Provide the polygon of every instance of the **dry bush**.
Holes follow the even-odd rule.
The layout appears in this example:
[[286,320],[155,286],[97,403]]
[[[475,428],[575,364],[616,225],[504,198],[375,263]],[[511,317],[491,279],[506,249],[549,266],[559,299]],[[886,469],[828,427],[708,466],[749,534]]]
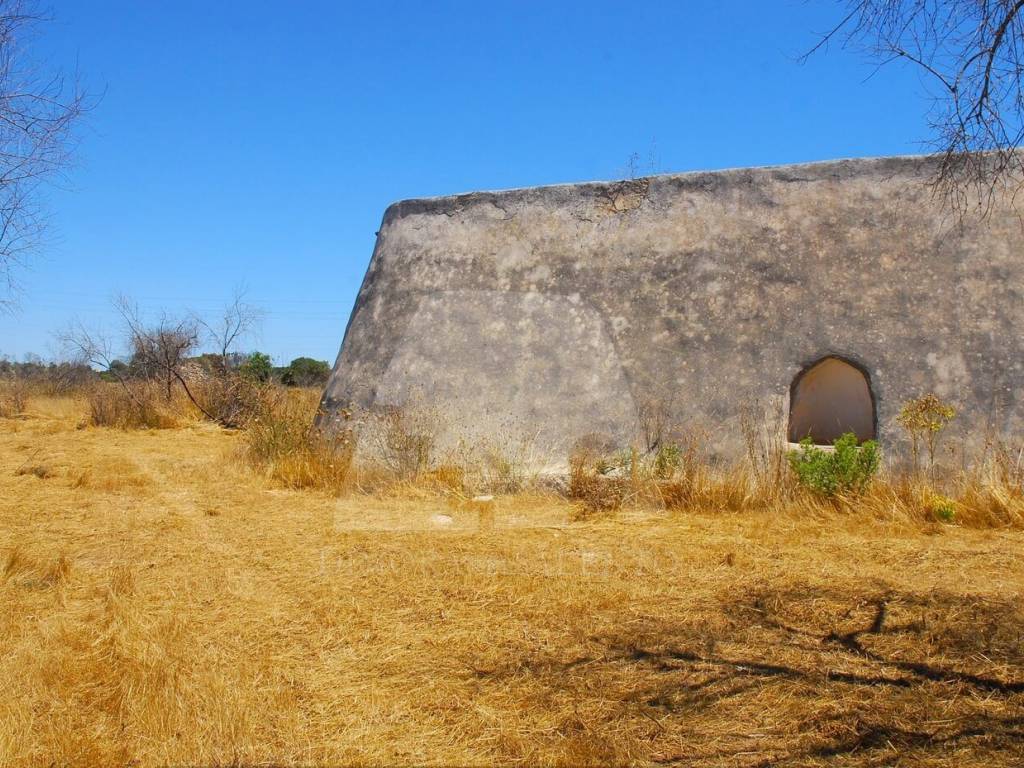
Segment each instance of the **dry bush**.
[[29,384],[23,379],[16,376],[0,383],[0,418],[14,418],[22,415],[26,411],[29,394]]
[[700,468],[690,476],[673,477],[653,484],[654,496],[660,498],[662,506],[669,510],[700,509],[723,511],[737,511],[762,508],[766,505],[758,492],[759,488],[742,466],[717,472],[706,466]]
[[45,369],[33,376],[31,380],[33,391],[42,396],[51,397],[73,396],[80,395],[98,379],[96,372],[84,365],[70,362],[48,364]]
[[675,510],[693,507],[734,512],[783,507],[800,494],[788,465],[784,412],[780,402],[765,403],[755,402],[741,409],[738,424],[744,447],[742,457],[729,465],[713,462],[708,451],[709,433],[702,429],[677,430],[674,442],[669,445],[677,452],[678,460],[669,466],[670,472],[655,473],[656,482],[654,492],[646,495],[660,498],[665,508]]
[[996,437],[986,440],[985,448],[979,463],[984,467],[991,481],[1008,487],[1019,488],[1024,487],[1024,444],[1010,441]]
[[49,479],[54,475],[53,471],[47,464],[42,464],[24,463],[15,470],[15,476],[33,476],[39,479]]
[[1018,465],[1008,465],[1009,456],[998,453],[974,471],[962,473],[954,493],[956,505],[956,522],[973,527],[1003,527],[1024,528],[1024,495]]
[[470,492],[467,486],[467,480],[464,468],[456,464],[443,463],[425,473],[421,477],[421,486],[434,490],[442,494],[448,494],[463,497]]
[[666,432],[669,431],[674,398],[673,393],[665,397],[649,397],[637,403],[636,412],[638,438],[646,453],[652,452],[665,442]]
[[161,429],[173,428],[180,425],[183,408],[181,404],[166,400],[157,384],[139,381],[126,385],[103,382],[94,384],[86,393],[90,425],[130,429],[146,428]]
[[745,460],[741,472],[747,476],[745,482],[754,489],[754,494],[763,502],[778,502],[786,499],[794,489],[793,477],[787,460],[788,444],[786,429],[786,416],[781,399],[767,404],[756,402],[740,410],[740,430],[745,444]]
[[257,413],[248,422],[245,432],[245,459],[254,467],[264,472],[270,478],[288,488],[309,488],[341,493],[350,487],[355,441],[352,431],[347,429],[328,431],[313,426],[318,404],[319,391],[268,387],[263,390]]
[[376,464],[374,475],[390,476],[396,482],[412,482],[429,469],[433,461],[436,437],[440,430],[440,416],[435,410],[408,405],[383,408],[367,416],[361,427],[360,434],[365,443],[366,450],[361,452],[361,458],[370,465]]
[[[634,448],[624,450],[598,435],[586,436],[577,443],[571,456],[568,495],[592,512],[606,511],[628,505],[676,510],[693,509],[740,511],[777,507],[790,501],[797,492],[786,459],[785,420],[780,403],[755,403],[741,411],[739,426],[745,450],[742,459],[732,464],[722,464],[713,458],[709,430],[699,426],[682,427],[670,424],[658,409],[649,408],[641,412],[639,440],[652,447],[643,453]],[[720,424],[716,430],[728,428]]]
[[514,439],[510,438],[504,441],[493,440],[484,442],[475,449],[477,459],[475,476],[478,492],[509,494],[522,492],[535,485],[537,477],[537,463],[533,454],[533,441],[529,439]]
[[607,441],[595,440],[593,436],[578,442],[569,460],[568,497],[582,504],[581,516],[610,511],[626,506],[671,509],[704,509],[737,511],[766,507],[778,501],[781,493],[792,484],[776,479],[785,466],[784,453],[781,460],[763,446],[733,466],[716,466],[709,456],[707,433],[700,429],[666,429],[658,447],[641,455],[637,449],[615,450]]
[[0,369],[5,369],[10,378],[21,383],[30,394],[46,397],[58,397],[78,394],[92,382],[97,379],[97,374],[87,365],[74,362],[55,362],[45,363],[36,361],[21,363],[14,363],[7,361],[0,361]]
[[917,473],[883,472],[860,493],[841,494],[827,499],[799,487],[786,462],[788,447],[775,409],[753,407],[745,410],[740,422],[746,449],[742,459],[732,464],[717,464],[709,457],[707,434],[699,430],[663,430],[667,436],[656,450],[641,455],[636,451],[617,451],[610,445],[592,441],[579,443],[569,461],[568,498],[578,503],[577,519],[612,512],[623,507],[718,511],[745,513],[764,510],[778,517],[824,519],[838,514],[925,528],[951,524],[975,528],[1024,528],[1024,449],[1004,441],[990,440],[982,457],[958,473],[949,473],[932,481]]
[[592,516],[611,513],[621,508],[630,496],[633,487],[629,478],[620,476],[610,476],[602,471],[606,468],[605,457],[600,456],[583,446],[576,449],[569,459],[569,473],[567,493],[568,498],[579,505],[574,514],[574,519],[584,519]]
[[217,375],[211,375],[196,368],[188,371],[186,378],[189,384],[189,390],[195,399],[196,407],[200,415],[226,427],[233,428],[243,427],[253,418],[264,410],[264,400],[269,396],[273,397],[272,385],[262,383],[241,375],[233,371],[227,371]]
[[654,489],[667,509],[676,509],[706,503],[711,495],[713,479],[708,460],[704,452],[706,433],[696,430],[679,433],[675,440],[663,445],[654,456],[650,466]]
[[[884,474],[873,482],[863,493],[837,496],[831,499],[798,489],[782,500],[762,500],[762,505],[776,514],[794,519],[805,518],[826,519],[837,514],[934,530],[937,525],[955,525],[971,528],[1024,528],[1024,495],[1019,485],[1009,485],[979,469],[966,471],[940,488],[917,473],[903,474]],[[749,511],[758,507],[755,496],[740,507],[739,511]]]
[[[706,430],[660,427],[658,448],[641,454],[636,448],[624,450],[598,435],[579,440],[570,458],[565,494],[574,504],[572,516],[576,520],[613,513],[622,508],[740,512],[767,511],[779,517],[820,519],[838,514],[926,527],[952,523],[972,527],[1024,527],[1024,498],[1021,486],[1021,453],[997,443],[981,468],[946,479],[942,488],[921,478],[889,472],[877,478],[863,493],[840,495],[830,499],[817,497],[798,486],[786,462],[788,445],[777,408],[756,406],[745,410],[740,423],[746,451],[740,460],[730,465],[715,462]],[[537,488],[538,451],[532,441],[498,435],[462,444],[438,456],[437,439],[445,422],[435,409],[391,408],[357,418],[346,416],[346,429],[330,433],[312,427],[317,405],[316,393],[262,387],[258,416],[246,429],[247,460],[287,488],[321,488],[338,494],[350,488],[373,493],[416,492],[463,498],[482,493],[514,494]]]
[[447,466],[457,467],[461,475],[462,490],[468,494],[516,494],[540,489],[542,470],[546,463],[545,458],[549,456],[538,444],[536,435],[522,431],[516,424],[497,425],[489,435],[461,441],[453,448],[443,453],[437,469]]
[[[466,499],[476,495],[498,494],[507,495],[550,490],[553,452],[540,445],[535,434],[525,431],[515,422],[489,423],[485,432],[477,424],[460,422],[459,417],[441,408],[424,406],[413,400],[402,406],[386,406],[346,417],[349,429],[358,435],[358,448],[354,464],[355,488],[364,492],[435,494]],[[447,438],[457,434],[463,437],[454,443]]]

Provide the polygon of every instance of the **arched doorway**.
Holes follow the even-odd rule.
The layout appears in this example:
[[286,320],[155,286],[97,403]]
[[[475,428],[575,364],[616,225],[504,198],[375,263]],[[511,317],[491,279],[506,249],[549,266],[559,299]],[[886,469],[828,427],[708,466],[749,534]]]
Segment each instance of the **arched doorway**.
[[805,369],[795,378],[791,390],[789,421],[789,440],[794,443],[809,436],[815,444],[829,445],[844,433],[853,432],[860,441],[875,439],[876,433],[874,398],[867,373],[859,367],[839,357],[829,355]]

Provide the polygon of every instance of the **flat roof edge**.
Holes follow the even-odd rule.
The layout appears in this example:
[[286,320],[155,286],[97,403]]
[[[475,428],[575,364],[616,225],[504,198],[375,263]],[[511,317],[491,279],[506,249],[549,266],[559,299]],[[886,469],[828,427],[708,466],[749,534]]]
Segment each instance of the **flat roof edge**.
[[867,172],[885,170],[888,165],[890,170],[922,169],[940,160],[942,155],[924,154],[832,159],[795,163],[652,174],[629,179],[595,180],[465,192],[448,195],[402,199],[389,205],[385,212],[384,221],[414,213],[438,212],[480,201],[514,199],[536,194],[562,195],[578,192],[597,192],[625,186],[677,181],[684,182],[705,179],[729,180],[752,174],[768,176],[795,174],[811,174],[813,180],[823,179],[834,174],[834,170],[845,169],[850,176],[859,171]]

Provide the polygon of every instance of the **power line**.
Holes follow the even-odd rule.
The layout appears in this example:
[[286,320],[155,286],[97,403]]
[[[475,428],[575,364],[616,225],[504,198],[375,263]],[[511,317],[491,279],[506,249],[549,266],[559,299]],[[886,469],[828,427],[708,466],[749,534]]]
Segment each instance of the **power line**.
[[[157,302],[168,302],[190,304],[202,303],[222,306],[226,301],[222,298],[209,297],[141,296],[132,295],[128,298],[134,301]],[[320,304],[337,305],[341,303],[337,299],[275,298],[271,299],[245,296],[242,298],[246,303],[255,305],[294,304],[304,305],[309,304]],[[51,296],[56,297],[63,296],[76,297],[106,303],[117,293],[103,295],[89,292],[73,291],[45,290],[37,291],[33,290],[31,295]]]

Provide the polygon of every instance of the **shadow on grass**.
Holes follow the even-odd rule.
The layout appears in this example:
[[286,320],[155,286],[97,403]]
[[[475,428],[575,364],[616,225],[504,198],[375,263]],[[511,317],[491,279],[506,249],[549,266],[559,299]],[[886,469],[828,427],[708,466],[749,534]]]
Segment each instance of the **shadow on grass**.
[[[724,759],[731,765],[759,766],[816,763],[820,760],[850,758],[850,764],[875,764],[887,752],[891,757],[951,759],[953,749],[964,759],[1024,761],[1024,613],[1015,603],[942,592],[924,594],[902,593],[880,587],[865,592],[798,585],[784,590],[760,589],[740,596],[724,594],[715,611],[697,610],[674,623],[651,619],[624,631],[588,637],[592,653],[565,660],[541,656],[518,661],[506,668],[475,670],[478,677],[532,675],[574,697],[599,689],[617,692],[620,718],[638,714],[658,725],[649,738],[653,762],[708,766]],[[724,736],[740,723],[754,733],[731,744]],[[692,748],[678,748],[681,735]],[[721,745],[708,753],[708,743]]]

